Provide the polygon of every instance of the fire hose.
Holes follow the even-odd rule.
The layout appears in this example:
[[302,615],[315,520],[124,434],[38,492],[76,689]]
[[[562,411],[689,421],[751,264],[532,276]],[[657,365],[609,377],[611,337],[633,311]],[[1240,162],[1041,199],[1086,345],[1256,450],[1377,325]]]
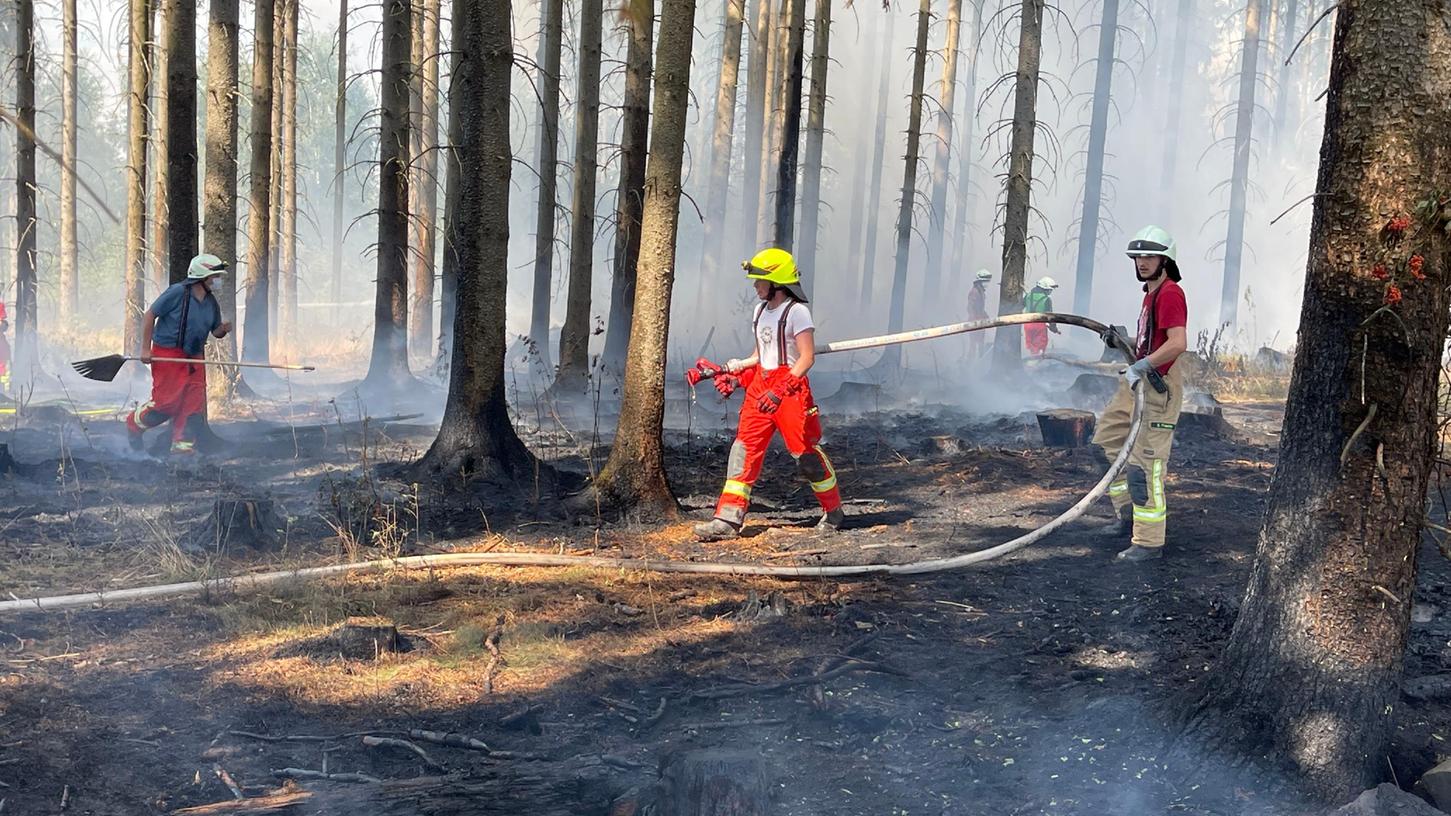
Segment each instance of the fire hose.
[[[0,613],[30,610],[53,610],[102,604],[159,599],[215,591],[247,591],[289,581],[309,580],[354,572],[369,572],[393,569],[425,569],[479,566],[555,567],[567,566],[669,573],[786,578],[841,578],[923,574],[957,569],[989,561],[1026,548],[1080,517],[1125,469],[1140,431],[1144,409],[1144,388],[1135,388],[1135,405],[1129,434],[1117,457],[1090,491],[1059,515],[1036,529],[990,548],[954,556],[897,564],[881,563],[833,566],[790,566],[605,557],[526,552],[453,553],[415,556],[275,571],[111,591],[0,601]],[[1059,313],[1029,313],[928,328],[875,337],[833,342],[817,348],[816,354],[829,354],[888,346],[994,328],[1034,323],[1054,323],[1077,326],[1093,331],[1132,362],[1134,353],[1124,338],[1108,326],[1081,316]]]

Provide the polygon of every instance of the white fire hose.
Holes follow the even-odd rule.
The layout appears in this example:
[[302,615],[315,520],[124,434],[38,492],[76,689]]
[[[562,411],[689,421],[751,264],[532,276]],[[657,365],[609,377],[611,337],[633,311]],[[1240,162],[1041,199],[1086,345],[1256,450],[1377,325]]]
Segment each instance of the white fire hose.
[[[1058,516],[1034,530],[990,548],[956,556],[897,564],[882,563],[834,566],[785,566],[711,562],[695,562],[523,552],[457,553],[415,556],[268,572],[109,591],[0,601],[0,613],[73,608],[100,604],[159,599],[215,591],[247,591],[289,581],[309,580],[353,572],[481,566],[557,567],[575,566],[670,573],[787,578],[834,578],[887,575],[911,575],[952,570],[988,561],[1023,549],[1080,517],[1124,470],[1139,433],[1144,409],[1143,385],[1135,390],[1135,408],[1127,440],[1115,460],[1089,492]],[[1054,323],[1079,326],[1103,336],[1110,327],[1084,317],[1058,313],[1037,313],[1002,316],[988,320],[960,323],[876,337],[830,343],[815,350],[818,355],[880,347],[1001,327],[1035,323]],[[1115,334],[1114,347],[1133,359],[1126,342]]]

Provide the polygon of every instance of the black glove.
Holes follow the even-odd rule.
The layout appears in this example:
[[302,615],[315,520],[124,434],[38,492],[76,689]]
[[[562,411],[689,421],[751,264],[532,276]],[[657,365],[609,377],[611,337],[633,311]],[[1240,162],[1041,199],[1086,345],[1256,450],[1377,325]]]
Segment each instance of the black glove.
[[771,390],[767,390],[759,399],[757,407],[760,412],[764,414],[773,414],[779,409],[782,399]]

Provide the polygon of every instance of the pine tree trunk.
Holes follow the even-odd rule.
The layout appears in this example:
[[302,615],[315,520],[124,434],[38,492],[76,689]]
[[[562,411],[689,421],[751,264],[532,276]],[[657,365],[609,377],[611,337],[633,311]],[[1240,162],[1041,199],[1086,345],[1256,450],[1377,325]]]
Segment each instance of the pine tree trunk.
[[125,279],[123,344],[126,355],[141,354],[142,329],[141,318],[148,305],[145,294],[146,268],[146,178],[150,73],[147,45],[150,35],[150,18],[147,0],[129,0],[128,53],[128,94],[127,204],[125,250]]
[[588,357],[591,322],[592,271],[594,251],[595,203],[598,157],[599,85],[603,10],[601,0],[581,0],[579,54],[573,191],[569,267],[565,320],[561,332],[559,365],[556,388],[563,393],[576,395],[584,393],[590,367]]
[[1274,119],[1277,136],[1282,143],[1286,136],[1294,130],[1288,119],[1288,99],[1292,92],[1290,68],[1288,61],[1289,55],[1295,44],[1297,22],[1299,7],[1299,0],[1285,0],[1286,8],[1280,18],[1283,24],[1280,30],[1281,37],[1279,79],[1277,86]]
[[457,312],[457,300],[459,277],[458,254],[455,250],[460,189],[462,184],[461,169],[454,146],[460,143],[462,136],[460,119],[450,110],[447,125],[447,149],[441,154],[446,166],[443,239],[440,266],[440,326],[437,365],[443,367],[450,366],[454,342],[453,335]]
[[756,220],[752,226],[753,243],[758,246],[766,245],[774,239],[772,201],[776,192],[778,159],[783,122],[782,83],[784,31],[788,0],[771,0],[765,50],[765,101],[761,137],[762,151],[760,159],[761,186],[756,211]]
[[877,237],[879,232],[877,222],[881,209],[881,186],[885,160],[885,146],[887,126],[887,111],[892,63],[890,51],[896,14],[894,9],[884,11],[887,20],[881,43],[883,58],[879,71],[878,95],[873,117],[876,123],[872,163],[864,210],[865,226],[862,231],[865,236],[865,247],[856,259],[860,266],[860,293],[857,312],[864,314],[876,312],[870,309],[876,279]]
[[603,360],[613,371],[622,372],[633,318],[636,272],[640,246],[640,221],[643,208],[644,188],[649,131],[649,103],[654,7],[654,0],[634,0],[627,23],[630,35],[626,66],[626,84],[622,110],[620,177],[617,196],[616,227],[612,274],[612,291]]
[[768,60],[771,26],[771,0],[752,0],[751,37],[749,42],[743,147],[741,224],[738,235],[731,239],[725,253],[734,250],[740,255],[754,251],[761,199],[763,195],[764,139],[768,99]]
[[63,51],[61,102],[62,114],[60,214],[59,239],[60,243],[59,318],[62,325],[73,326],[78,306],[78,250],[76,228],[76,206],[77,90],[77,0],[62,0],[62,29]]
[[[1161,173],[1163,178],[1178,178],[1178,147],[1182,116],[1181,112],[1188,47],[1188,34],[1193,25],[1194,0],[1179,0],[1177,9],[1173,59],[1170,79],[1166,128],[1167,137],[1163,141],[1164,148]],[[1173,223],[1174,185],[1158,185],[1160,217],[1162,223]]]
[[415,161],[419,169],[417,202],[419,207],[415,217],[417,237],[415,256],[413,326],[414,348],[422,352],[432,348],[435,342],[434,315],[436,262],[438,146],[439,92],[440,0],[423,0],[423,46],[421,115],[417,118],[422,134],[418,141],[421,152]]
[[343,248],[345,231],[345,195],[347,108],[346,97],[349,0],[339,0],[337,79],[335,113],[333,197],[331,301],[336,304],[342,301]]
[[1093,277],[1098,243],[1100,212],[1103,196],[1104,159],[1115,62],[1119,0],[1102,0],[1099,44],[1096,65],[1096,77],[1092,105],[1083,201],[1081,213],[1074,296],[1074,311],[1081,315],[1091,314]]
[[38,363],[37,308],[37,231],[35,140],[36,113],[35,102],[34,0],[18,0],[16,32],[16,108],[21,125],[16,131],[16,216],[17,230],[16,253],[16,296],[14,378],[16,384],[30,380]]
[[[980,48],[979,44],[983,23],[983,0],[973,0],[973,22],[970,30],[967,56],[968,64],[964,100],[965,106],[961,128],[961,145],[959,152],[958,194],[956,200],[952,238],[951,268],[964,273],[966,236],[969,230],[968,220],[975,198],[972,185],[972,158],[975,148],[974,134],[977,109],[976,86]],[[953,295],[946,302],[956,308],[958,303]]]
[[168,99],[169,79],[167,61],[167,48],[171,0],[151,0],[154,10],[152,29],[151,58],[153,83],[151,89],[153,97],[151,127],[152,170],[150,259],[152,292],[147,302],[170,284],[168,249],[169,166],[168,162],[169,140],[167,133],[170,121]]
[[939,96],[939,109],[937,117],[937,141],[932,171],[932,195],[928,226],[927,261],[924,288],[924,305],[932,315],[939,313],[941,286],[943,279],[951,280],[944,243],[949,185],[949,165],[952,149],[953,119],[961,21],[962,0],[948,0],[946,24],[946,39],[943,52],[944,65]]
[[663,429],[669,319],[676,255],[676,239],[682,191],[681,180],[686,127],[695,0],[663,0],[656,55],[652,125],[636,297],[636,319],[632,325],[620,415],[610,456],[595,483],[599,496],[614,506],[647,509],[673,518],[678,508],[667,481],[664,466]]
[[1229,220],[1226,243],[1219,323],[1236,324],[1240,274],[1242,263],[1248,188],[1258,74],[1260,43],[1260,19],[1264,0],[1249,0],[1247,10],[1241,61],[1234,144],[1233,167],[1230,188]]
[[508,268],[509,198],[512,154],[509,138],[510,78],[513,63],[510,0],[482,0],[452,5],[451,42],[454,58],[449,87],[449,139],[459,163],[457,195],[448,195],[452,205],[451,251],[457,253],[458,286],[454,336],[458,339],[450,366],[449,393],[438,437],[419,465],[420,470],[448,477],[481,478],[505,484],[534,472],[534,460],[512,428],[505,398],[505,320]]
[[269,197],[271,206],[268,214],[269,252],[267,263],[268,293],[268,319],[270,342],[274,348],[278,345],[278,331],[281,327],[279,305],[282,296],[280,274],[281,223],[283,164],[286,158],[286,146],[283,138],[282,111],[285,101],[283,70],[286,63],[286,21],[288,3],[297,0],[274,0],[274,47],[272,83],[271,140],[272,145],[271,186]]
[[[1189,732],[1247,751],[1288,761],[1312,790],[1329,800],[1342,801],[1383,780],[1396,715],[1422,529],[1437,440],[1438,381],[1451,304],[1451,246],[1444,195],[1451,189],[1451,105],[1451,41],[1440,0],[1346,0],[1339,8],[1297,350],[1278,458],[1248,589],[1227,645],[1214,670],[1206,673],[1206,696]],[[1397,215],[1412,219],[1403,235],[1387,224]],[[1369,274],[1375,264],[1387,267],[1389,281]],[[1419,280],[1410,258],[1423,258]]]
[[[239,0],[210,0],[208,20],[206,151],[204,190],[204,251],[217,256],[229,264],[228,273],[219,280],[214,289],[225,321],[234,321],[236,309],[238,155]],[[208,376],[209,390],[214,403],[226,404],[235,397],[240,378],[240,369],[221,367],[210,370]],[[208,358],[221,361],[237,361],[236,334],[232,333],[222,339],[208,344]]]
[[[1020,13],[1020,31],[1015,87],[1014,117],[1012,121],[1004,223],[1003,268],[999,299],[999,314],[1013,314],[1022,311],[1036,124],[1036,103],[1040,70],[1042,27],[1045,0],[1022,0]],[[994,371],[1004,378],[1014,376],[1021,370],[1021,330],[1016,327],[1000,327],[994,332]]]
[[[851,163],[854,167],[847,251],[843,271],[850,274],[857,271],[850,266],[854,263],[865,265],[862,261],[865,226],[864,222],[867,217],[867,180],[870,175],[870,167],[855,161]],[[870,53],[866,76],[878,76],[883,68],[882,52],[885,46],[886,28],[883,26],[883,36],[877,39]],[[878,108],[872,108],[865,122],[880,121],[882,113]]]
[[[920,0],[913,60],[912,88],[910,100],[903,182],[895,233],[896,242],[894,274],[889,307],[889,333],[899,332],[903,329],[906,289],[912,234],[913,212],[917,194],[917,170],[920,154],[920,141],[928,34],[931,15],[931,0]],[[884,351],[879,364],[889,369],[895,369],[900,365],[901,345],[892,345]]]
[[188,265],[198,250],[199,230],[197,162],[196,0],[168,0],[167,25],[167,163],[167,245],[169,281],[175,283],[185,279]]
[[796,256],[802,268],[812,275],[811,284],[817,279],[816,253],[819,229],[821,177],[824,147],[825,117],[827,98],[827,74],[830,58],[831,0],[816,0],[811,65],[811,81],[808,102],[807,140],[803,178],[801,233],[797,246]]
[[411,24],[412,20],[408,0],[385,0],[382,33],[382,71],[379,176],[380,182],[378,223],[375,322],[370,366],[364,382],[370,389],[392,391],[411,379],[407,358],[408,221],[410,142],[409,101]]
[[773,242],[775,246],[794,252],[796,194],[799,158],[804,58],[805,8],[807,0],[784,0],[786,5],[783,14],[786,25],[784,56],[781,67],[782,77],[780,149],[777,157]]
[[255,0],[254,35],[249,131],[250,149],[245,316],[242,341],[242,359],[247,362],[270,362],[268,268],[271,241],[270,228],[273,141],[272,136],[274,37],[275,9],[273,0]]
[[563,0],[544,0],[546,13],[543,35],[543,56],[539,86],[542,100],[536,168],[539,175],[531,317],[529,336],[539,363],[547,368],[552,359],[549,331],[552,294],[551,287],[555,250],[554,244],[556,223],[560,80],[562,43]]
[[284,348],[291,346],[297,334],[298,279],[297,270],[297,173],[298,169],[297,146],[297,78],[299,1],[288,0],[284,16],[281,124],[282,148],[282,164],[278,276],[280,287],[278,300],[279,322],[276,333]]
[[709,289],[722,284],[720,269],[724,243],[723,228],[727,221],[729,189],[738,92],[742,34],[745,14],[745,0],[726,0],[724,12],[722,59],[714,111],[710,169],[705,211],[713,215],[705,219],[702,252],[701,276],[697,283],[697,292],[702,294]]

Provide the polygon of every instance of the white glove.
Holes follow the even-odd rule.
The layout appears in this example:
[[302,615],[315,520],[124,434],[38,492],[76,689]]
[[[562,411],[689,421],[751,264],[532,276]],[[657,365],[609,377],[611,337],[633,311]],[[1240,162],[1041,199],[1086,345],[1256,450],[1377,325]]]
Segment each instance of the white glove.
[[1140,380],[1146,378],[1152,369],[1152,366],[1146,357],[1137,361],[1125,369],[1123,373],[1130,387],[1134,387]]
[[746,361],[739,359],[733,358],[728,360],[724,363],[724,367],[727,372],[731,374],[738,374],[747,367]]

